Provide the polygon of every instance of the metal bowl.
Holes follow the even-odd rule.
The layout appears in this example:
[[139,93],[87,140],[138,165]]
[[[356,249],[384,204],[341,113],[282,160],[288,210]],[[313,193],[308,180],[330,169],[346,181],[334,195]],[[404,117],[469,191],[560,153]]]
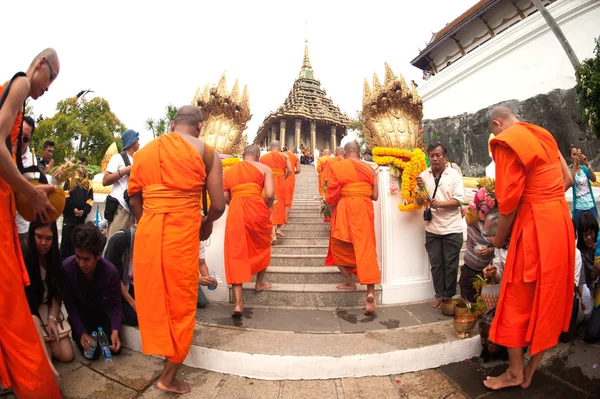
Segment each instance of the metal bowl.
[[459,315],[455,316],[453,323],[457,338],[466,338],[470,336],[470,331],[475,327],[478,317],[477,315],[471,314],[466,315]]
[[445,316],[454,316],[455,314],[455,306],[460,303],[462,303],[462,300],[458,298],[452,298],[450,299],[444,299],[441,304],[441,308],[442,312]]
[[459,304],[458,302],[455,306],[455,316],[469,315],[470,314],[470,310],[466,304],[461,300]]

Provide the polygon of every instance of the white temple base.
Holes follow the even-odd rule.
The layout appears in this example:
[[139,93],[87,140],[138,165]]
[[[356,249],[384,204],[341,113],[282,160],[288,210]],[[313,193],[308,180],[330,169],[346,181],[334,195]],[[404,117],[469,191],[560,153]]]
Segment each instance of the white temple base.
[[492,162],[487,166],[485,170],[486,174],[486,177],[491,178],[495,178],[495,163],[492,159]]

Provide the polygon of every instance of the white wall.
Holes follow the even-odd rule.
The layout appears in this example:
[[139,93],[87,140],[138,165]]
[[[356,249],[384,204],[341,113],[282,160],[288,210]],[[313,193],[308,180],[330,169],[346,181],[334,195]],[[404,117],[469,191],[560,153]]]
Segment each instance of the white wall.
[[[540,14],[535,13],[455,62],[451,66],[430,79],[420,87],[419,92],[424,104],[424,119],[431,119],[473,112],[502,101],[512,99],[523,100],[558,88],[565,89],[574,87],[576,82],[574,71],[560,44]],[[547,7],[559,24],[574,50],[580,61],[593,56],[594,38],[600,36],[600,0],[560,0]]]

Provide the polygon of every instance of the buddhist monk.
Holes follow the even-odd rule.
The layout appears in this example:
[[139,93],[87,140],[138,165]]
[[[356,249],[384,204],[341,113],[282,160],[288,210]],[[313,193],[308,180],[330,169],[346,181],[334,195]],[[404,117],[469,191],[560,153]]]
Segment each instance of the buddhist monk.
[[277,236],[286,237],[282,230],[282,226],[286,223],[286,213],[285,209],[286,193],[286,178],[293,173],[291,162],[286,155],[281,153],[281,145],[279,141],[275,140],[270,143],[270,152],[264,155],[260,158],[260,162],[271,168],[274,178],[274,182],[275,202],[272,211],[271,220],[273,225],[271,238],[274,245],[277,240]]
[[295,188],[296,179],[295,175],[301,172],[300,158],[296,154],[298,151],[297,147],[292,147],[290,151],[285,151],[284,153],[288,158],[292,167],[292,172],[286,180],[286,199],[285,203],[286,215],[286,222],[289,217],[289,215],[292,205]]
[[325,195],[325,191],[324,187],[325,179],[324,171],[325,163],[330,159],[331,155],[331,151],[328,149],[324,149],[322,156],[318,157],[316,161],[316,168],[318,176],[319,192],[322,197],[326,196]]
[[[323,170],[324,178],[324,182],[328,182],[328,175],[332,165],[333,165],[338,162],[343,160],[345,155],[345,152],[343,147],[338,147],[334,152],[335,156],[331,157],[325,162]],[[324,217],[324,222],[330,222],[330,219],[328,217]]]
[[341,290],[357,290],[351,274],[355,274],[360,284],[367,285],[367,292],[365,314],[369,315],[375,313],[376,307],[374,286],[380,282],[380,272],[377,260],[373,201],[378,200],[378,186],[374,170],[371,166],[360,160],[360,150],[357,142],[353,141],[346,144],[344,148],[346,159],[333,164],[329,172],[326,199],[328,205],[333,208],[332,212],[329,248],[326,260],[326,266],[337,266],[345,279],[344,283],[336,287]]
[[[131,209],[138,223],[134,248],[134,275],[137,312],[144,353],[165,356],[166,360],[163,372],[156,385],[159,389],[179,393],[188,393],[192,389],[189,384],[176,378],[177,370],[188,354],[193,338],[198,290],[198,257],[200,241],[206,240],[211,235],[213,223],[223,214],[225,207],[222,180],[222,165],[218,154],[198,138],[203,124],[203,115],[197,107],[188,105],[178,109],[173,125],[173,132],[158,137],[136,153],[128,187]],[[210,197],[210,207],[203,221],[201,215],[201,194],[205,186]]]
[[274,200],[274,191],[273,172],[269,167],[259,162],[260,156],[260,148],[256,145],[250,145],[244,149],[243,161],[226,170],[223,177],[226,202],[229,206],[225,234],[224,260],[227,283],[232,285],[235,304],[232,317],[241,317],[243,312],[242,291],[242,284],[252,281],[252,275],[257,275],[255,287],[256,292],[271,288],[272,284],[264,282],[264,275],[269,264],[270,258],[272,226],[269,208]]
[[[488,388],[495,389],[519,385],[525,389],[530,385],[532,377],[546,350],[556,345],[560,332],[568,330],[572,308],[574,280],[574,230],[564,192],[572,186],[572,179],[565,161],[559,152],[556,141],[548,131],[536,125],[520,122],[509,108],[497,106],[491,113],[492,130],[496,137],[490,143],[496,167],[496,194],[500,214],[497,230],[493,242],[496,247],[503,247],[510,233],[510,241],[496,313],[489,336],[490,340],[508,348],[509,358],[509,369],[499,377],[488,377],[484,383]],[[523,367],[524,349],[526,345],[530,347],[531,358],[527,366]]]
[[34,213],[42,221],[49,220],[48,214],[56,211],[46,196],[55,189],[50,185],[32,186],[21,174],[12,159],[11,150],[18,140],[22,122],[24,102],[28,97],[36,99],[43,95],[59,74],[60,64],[56,51],[52,49],[46,49],[36,56],[23,76],[16,77],[0,86],[0,97],[11,81],[6,98],[0,109],[0,226],[0,264],[2,268],[2,286],[0,293],[0,386],[11,387],[18,398],[60,398],[61,394],[56,383],[31,316],[23,287],[29,284],[29,279],[21,253],[15,221],[15,199],[14,192],[21,192],[27,197]]

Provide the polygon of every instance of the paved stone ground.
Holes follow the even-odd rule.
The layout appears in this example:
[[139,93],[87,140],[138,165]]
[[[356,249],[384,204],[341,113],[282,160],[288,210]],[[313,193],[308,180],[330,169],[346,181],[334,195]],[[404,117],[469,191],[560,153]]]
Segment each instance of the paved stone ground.
[[[220,398],[327,399],[419,398],[452,399],[479,398],[580,398],[587,399],[600,398],[600,345],[590,345],[577,341],[568,345],[561,345],[554,350],[535,376],[530,389],[511,388],[498,392],[488,391],[481,383],[487,375],[498,375],[506,369],[506,364],[502,362],[481,363],[479,358],[447,365],[437,369],[399,375],[380,377],[350,378],[314,381],[272,381],[256,380],[191,368],[183,366],[181,376],[193,385],[193,392],[182,397],[215,399]],[[155,383],[162,368],[162,360],[125,349],[111,364],[100,361],[91,362],[79,355],[71,364],[59,364],[57,368],[62,375],[60,386],[65,398],[79,399],[96,398],[124,399],[135,398],[174,398],[179,396],[164,393],[156,388]],[[2,399],[15,398],[9,394],[3,395]]]

